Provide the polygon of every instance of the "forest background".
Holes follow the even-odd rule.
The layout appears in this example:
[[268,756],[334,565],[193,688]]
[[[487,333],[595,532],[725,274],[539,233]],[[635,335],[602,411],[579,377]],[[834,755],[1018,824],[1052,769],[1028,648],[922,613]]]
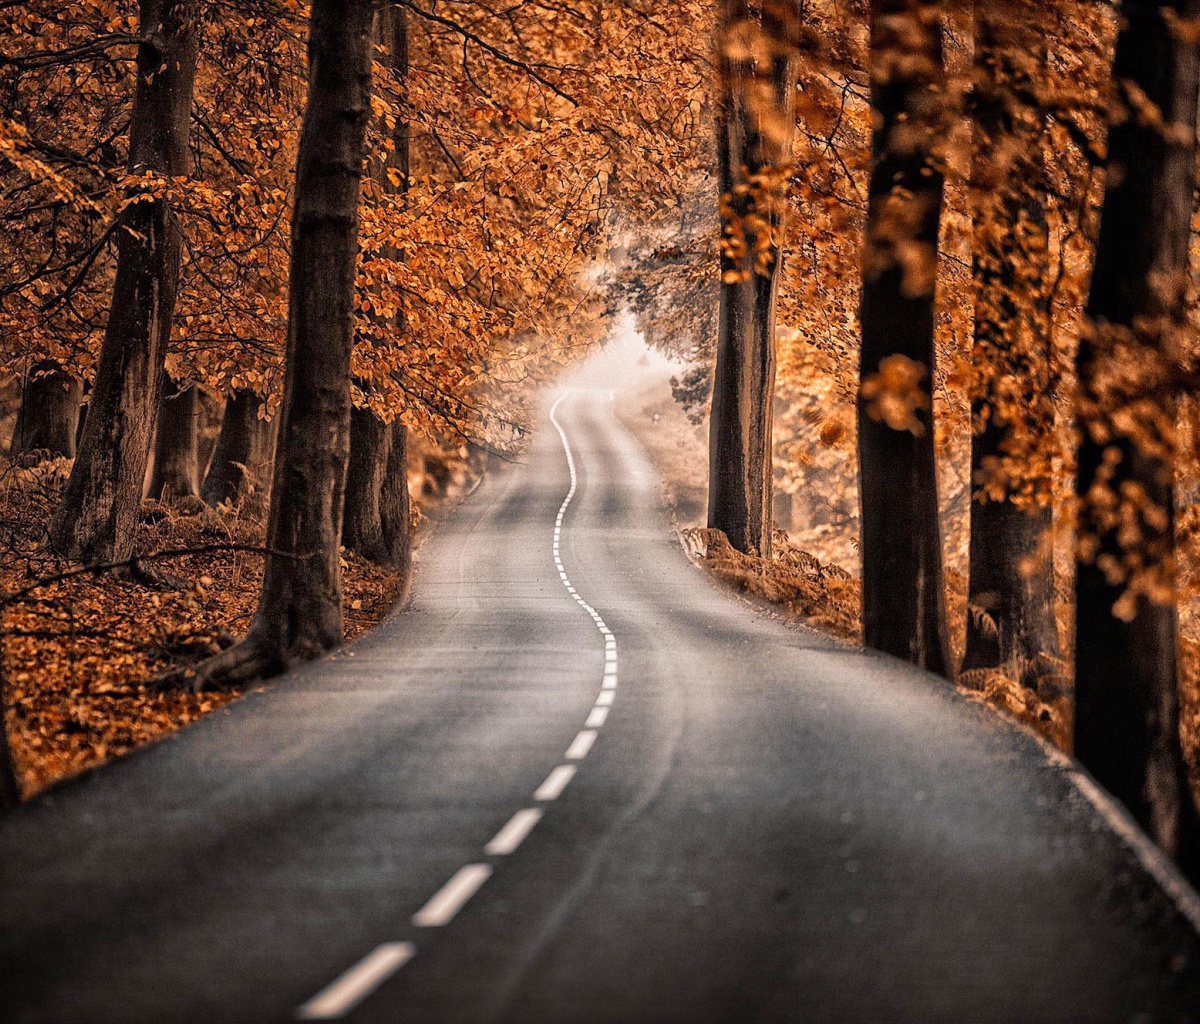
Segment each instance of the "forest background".
[[[244,630],[259,583],[270,464],[287,337],[289,234],[305,87],[308,7],[287,1],[183,4],[194,23],[195,93],[177,166],[160,171],[130,170],[135,70],[151,3],[13,3],[0,6],[0,343],[10,444],[0,487],[3,588],[24,597],[4,603],[3,704],[25,795],[223,705],[232,695],[161,692],[145,683],[166,665],[211,653]],[[542,385],[600,344],[626,312],[649,344],[679,362],[670,405],[650,396],[626,411],[672,478],[684,524],[708,482],[701,446],[680,447],[679,437],[707,438],[723,267],[731,248],[720,171],[721,66],[766,44],[722,3],[522,3],[506,7],[427,0],[387,7],[379,17],[359,238],[351,470],[368,474],[399,452],[415,519],[521,449]],[[971,502],[1011,494],[1037,524],[1038,554],[1051,565],[1053,637],[1029,664],[967,668],[957,679],[1070,747],[1078,353],[1101,213],[1116,10],[1101,3],[1010,6],[1023,30],[1005,51],[1010,150],[992,157],[995,175],[980,174],[979,24],[969,3],[919,5],[939,17],[946,73],[938,168],[947,183],[933,265],[914,252],[910,269],[937,282],[932,410],[952,654],[959,666],[972,628],[987,633],[990,611],[968,599]],[[781,531],[773,550],[709,556],[726,575],[853,639],[860,637],[858,447],[861,275],[871,170],[871,5],[853,0],[799,3],[787,64],[795,74],[795,130],[778,165],[776,353],[771,517]],[[131,208],[158,202],[172,210],[181,231],[179,286],[163,359],[153,455],[126,548],[91,552],[100,562],[179,549],[190,553],[153,561],[154,572],[74,576],[25,595],[25,587],[68,566],[47,536],[81,438],[77,423],[109,320],[121,236]],[[1017,426],[983,475],[971,462],[981,378],[974,262],[996,220],[987,211],[1013,177],[1037,182],[1045,247],[1038,271],[1010,284],[1044,313],[1035,334],[1045,356],[1007,375],[995,416]],[[1184,392],[1175,419],[1176,523],[1183,749],[1193,790],[1200,796],[1200,561],[1197,557],[1200,427],[1195,400]],[[404,586],[407,552],[350,530],[344,537],[349,634],[375,621]],[[920,387],[896,364],[876,382],[883,417],[903,427],[920,410]],[[372,518],[350,504],[372,487],[350,487],[346,522]]]

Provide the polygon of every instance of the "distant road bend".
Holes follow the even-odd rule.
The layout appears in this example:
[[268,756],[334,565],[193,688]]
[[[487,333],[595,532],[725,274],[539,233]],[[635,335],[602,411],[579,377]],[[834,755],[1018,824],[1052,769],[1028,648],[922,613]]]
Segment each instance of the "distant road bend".
[[1031,736],[926,674],[788,625],[721,590],[686,560],[671,532],[656,472],[613,414],[610,392],[581,388],[564,393],[522,465],[486,481],[424,548],[410,605],[364,640],[150,749],[60,788],[0,823],[0,1020],[54,1024],[347,1020],[428,1024],[748,1024],[760,1022],[1168,1022],[1200,1020],[1200,917],[1191,894],[1066,759],[1053,757]]

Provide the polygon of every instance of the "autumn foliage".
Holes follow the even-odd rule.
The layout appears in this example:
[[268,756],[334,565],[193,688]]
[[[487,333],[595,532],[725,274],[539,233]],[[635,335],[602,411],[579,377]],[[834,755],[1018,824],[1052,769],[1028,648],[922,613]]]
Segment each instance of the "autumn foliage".
[[[416,501],[446,492],[445,476],[519,449],[538,386],[604,339],[618,315],[630,313],[647,342],[678,361],[671,391],[694,428],[711,411],[705,557],[723,574],[805,615],[984,692],[1066,744],[1076,689],[1086,752],[1094,666],[1072,655],[1073,636],[1154,636],[1152,661],[1176,665],[1176,608],[1180,675],[1128,662],[1145,687],[1126,704],[1170,742],[1148,745],[1178,767],[1180,734],[1194,788],[1200,778],[1196,661],[1198,436],[1195,378],[1195,3],[1095,5],[915,0],[744,0],[507,5],[405,0],[378,13],[360,89],[365,127],[355,202],[340,211],[353,343],[335,382],[357,411],[336,408],[322,487],[336,497],[347,466],[374,490],[413,486]],[[328,9],[285,0],[32,3],[0,7],[0,355],[13,423],[1,573],[10,591],[99,552],[120,555],[122,579],[77,579],[4,606],[9,648],[9,723],[52,731],[35,678],[74,649],[56,634],[34,669],[29,640],[83,617],[100,634],[122,588],[155,585],[168,620],[244,632],[252,553],[186,556],[153,572],[127,558],[215,531],[261,545],[275,452],[297,452],[283,382],[297,378],[297,282],[305,278],[296,168],[316,94],[305,52]],[[77,405],[115,410],[99,354],[130,313],[119,270],[149,250],[159,260],[139,328],[166,346],[144,352],[152,401],[126,403],[170,437],[167,393],[187,398],[182,436],[193,464],[167,474],[160,444],[152,507],[140,506],[148,433],[117,460],[125,496],[102,543],[79,542],[71,497],[85,488],[102,427],[94,417],[68,484]],[[174,74],[194,93],[172,145],[146,160],[140,119]],[[394,591],[406,560],[408,504],[402,542],[371,545],[353,523],[346,544],[392,564],[378,577],[349,560],[350,587]],[[127,667],[117,688],[162,666],[173,640],[146,636],[124,652],[93,645],[87,656]],[[322,553],[334,604],[343,570],[334,535]],[[1090,767],[1132,807],[1119,771],[1091,752]],[[188,718],[194,706],[145,697],[146,714]],[[1108,748],[1138,744],[1118,721]],[[1121,211],[1169,194],[1132,223]],[[207,618],[219,592],[238,613]],[[320,650],[341,639],[334,613]]]

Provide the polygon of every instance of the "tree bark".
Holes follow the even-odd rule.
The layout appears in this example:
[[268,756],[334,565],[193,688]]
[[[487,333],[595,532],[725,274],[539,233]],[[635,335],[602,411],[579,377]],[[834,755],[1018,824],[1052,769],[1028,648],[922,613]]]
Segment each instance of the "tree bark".
[[198,389],[192,385],[181,389],[168,379],[160,405],[154,449],[154,459],[148,497],[155,500],[175,500],[199,495],[198,425],[201,412]]
[[387,425],[371,410],[356,408],[352,411],[350,451],[342,541],[344,546],[377,563],[401,568],[407,565],[409,506],[405,460],[406,435],[403,425],[395,421]]
[[[709,528],[724,530],[732,546],[743,552],[769,558],[771,547],[772,400],[774,391],[776,302],[781,271],[786,184],[795,127],[795,58],[791,49],[792,27],[752,11],[746,0],[723,0],[721,60],[723,100],[718,119],[718,147],[723,229],[717,350],[710,423]],[[731,37],[751,24],[760,35],[766,57],[741,55],[744,47]],[[785,19],[799,17],[795,4],[779,5]]]
[[1075,752],[1097,780],[1125,805],[1147,832],[1195,878],[1200,872],[1196,810],[1187,787],[1179,735],[1174,558],[1173,460],[1177,352],[1186,351],[1191,341],[1186,319],[1189,231],[1193,202],[1198,66],[1196,45],[1170,23],[1176,17],[1186,26],[1200,16],[1200,0],[1126,0],[1112,66],[1118,105],[1109,123],[1108,174],[1087,312],[1092,327],[1081,340],[1078,356],[1080,442],[1077,485],[1080,528],[1077,580]]
[[411,498],[408,484],[407,463],[407,427],[396,418],[389,426],[391,437],[387,468],[380,495],[381,523],[388,563],[407,577],[411,564]]
[[1038,34],[1038,10],[1026,0],[997,0],[976,5],[973,122],[975,132],[971,188],[974,231],[973,276],[975,298],[973,361],[977,377],[972,388],[972,479],[976,489],[970,507],[969,589],[964,672],[1000,668],[1045,697],[1057,696],[1059,648],[1054,610],[1054,570],[1049,543],[1053,520],[1049,450],[1055,423],[1051,375],[1049,236],[1044,206],[1041,110],[1027,106],[1035,85],[1029,78],[1030,62],[1045,61],[1045,47]]
[[[350,452],[342,542],[348,548],[377,563],[407,570],[409,562],[410,500],[407,487],[406,430],[398,420],[387,423],[368,409],[353,409]],[[402,195],[407,192],[409,175],[409,128],[405,119],[397,118],[392,132],[391,149],[386,160],[379,161],[375,178],[384,194]],[[399,81],[405,81],[408,66],[407,23],[403,9],[391,5],[378,11],[378,38],[387,51],[387,62]],[[398,249],[387,253],[392,259],[403,259]],[[404,329],[399,315],[391,328]],[[397,172],[398,181],[393,183],[389,170]]]
[[224,502],[235,505],[241,500],[250,478],[261,462],[267,433],[266,422],[258,416],[263,401],[252,391],[240,389],[235,391],[228,397],[223,411],[221,427],[216,446],[201,491],[201,497],[209,505],[215,507]]
[[353,345],[359,201],[370,100],[372,60],[372,4],[367,0],[317,0],[312,7],[308,46],[309,88],[298,154],[293,219],[285,382],[267,533],[268,554],[258,609],[247,636],[238,644],[200,666],[191,676],[192,686],[229,685],[279,671],[294,661],[314,658],[343,641],[343,620],[340,551],[351,416],[350,360]]
[[862,337],[858,423],[862,536],[864,640],[866,644],[943,675],[949,667],[933,428],[934,306],[943,179],[935,153],[944,136],[942,48],[937,3],[926,0],[873,0],[871,7],[871,97],[874,125],[860,312]]
[[34,363],[25,378],[21,401],[10,449],[10,457],[39,453],[48,458],[62,457],[73,458],[76,451],[76,432],[82,398],[82,382],[54,360],[43,359]]
[[[181,253],[181,232],[166,198],[135,190],[122,213],[117,236],[118,259],[111,306],[80,446],[65,492],[49,528],[52,543],[61,554],[85,562],[121,561],[132,553],[175,303]],[[189,168],[187,145],[198,44],[195,8],[191,0],[141,0],[136,83],[130,130],[129,172],[184,176]]]
[[[1,658],[0,660],[0,812],[6,811],[16,806],[21,800],[21,790],[9,734],[6,710],[8,706],[7,687],[7,675]],[[3,623],[0,619],[0,637],[3,632]]]

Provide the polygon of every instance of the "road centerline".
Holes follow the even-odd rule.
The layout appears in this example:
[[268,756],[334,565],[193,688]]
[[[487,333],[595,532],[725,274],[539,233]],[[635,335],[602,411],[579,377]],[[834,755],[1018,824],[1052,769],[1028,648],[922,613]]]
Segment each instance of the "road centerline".
[[443,885],[413,917],[413,924],[422,927],[439,927],[449,923],[492,874],[491,865],[475,863],[463,866]]
[[540,801],[552,801],[558,798],[576,774],[577,769],[576,765],[560,765],[551,771],[545,780],[534,793],[534,799]]
[[405,965],[417,952],[412,942],[384,942],[297,1009],[296,1020],[330,1020],[342,1018],[393,974]]
[[535,808],[525,808],[520,810],[505,824],[491,841],[484,848],[486,854],[493,856],[509,855],[517,849],[543,816],[543,810]]

